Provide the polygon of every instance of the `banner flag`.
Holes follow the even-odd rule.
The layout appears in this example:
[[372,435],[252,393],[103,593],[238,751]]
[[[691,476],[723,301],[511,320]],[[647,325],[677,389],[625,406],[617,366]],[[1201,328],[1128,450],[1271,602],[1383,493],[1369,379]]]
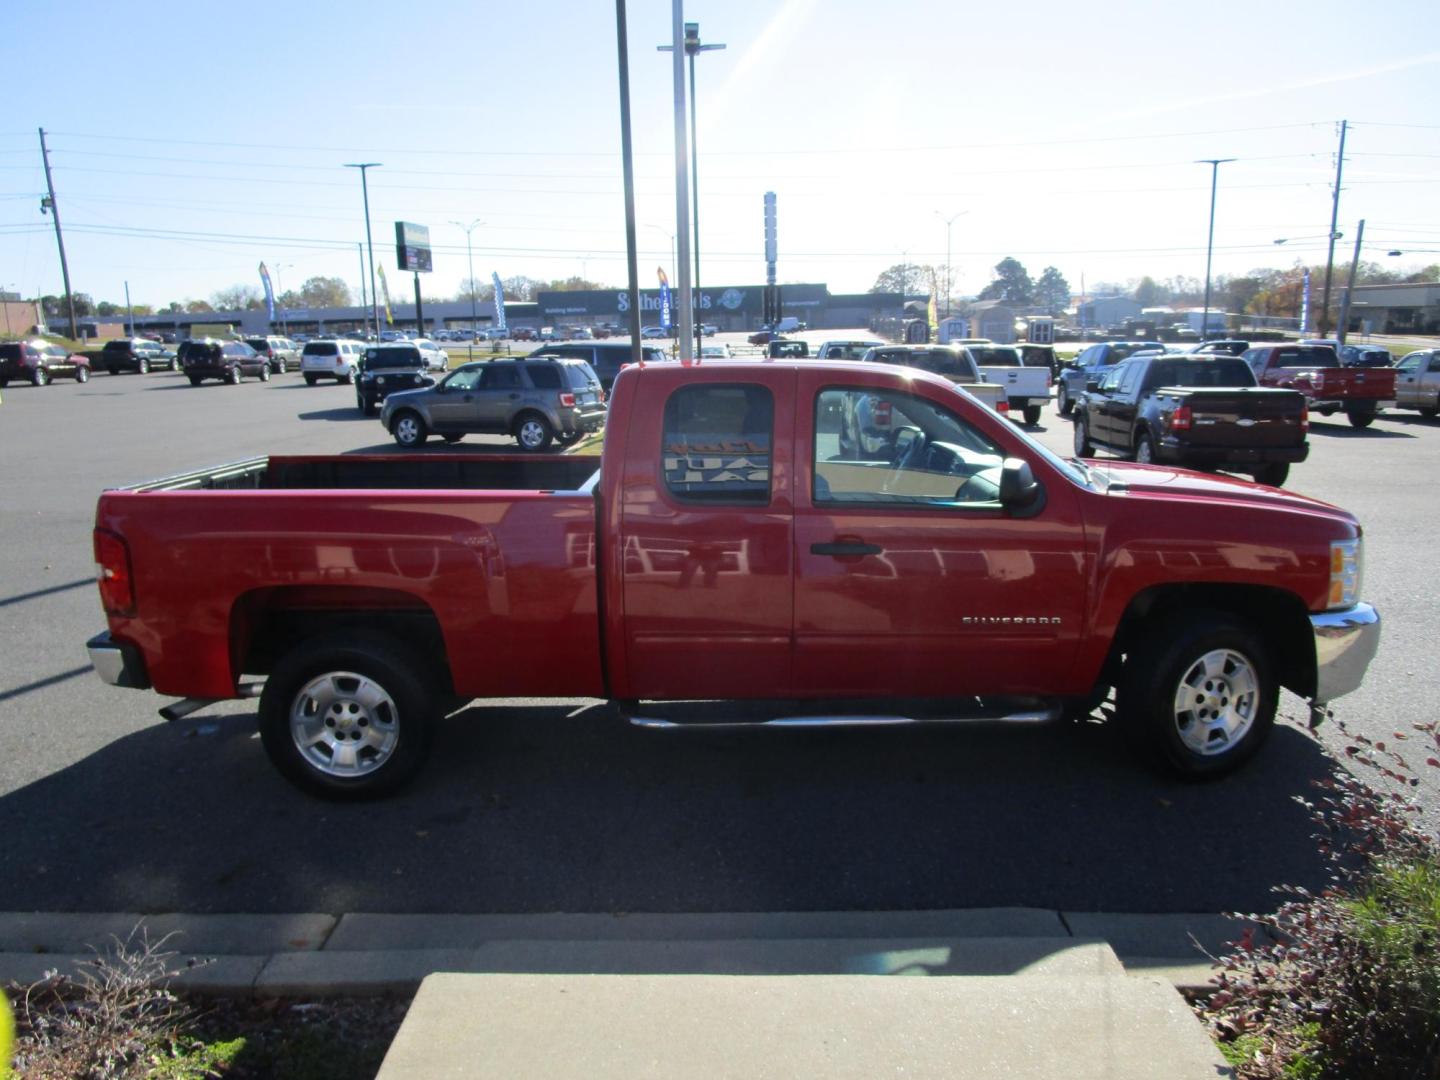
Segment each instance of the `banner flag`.
[[387,325],[393,325],[393,317],[391,312],[390,299],[388,291],[388,285],[383,268],[383,264],[377,265],[377,270]]
[[668,332],[671,327],[671,295],[667,276],[663,267],[657,267],[657,275],[660,287],[661,317],[661,327]]
[[492,279],[494,290],[495,328],[503,331],[508,330],[505,313],[503,287],[497,271],[492,273]]
[[269,320],[273,322],[276,317],[274,294],[270,276],[265,265],[262,261],[259,265],[259,274],[263,285]]
[[935,292],[932,288],[932,290],[928,305],[928,319],[930,334],[929,340],[938,340],[938,320],[937,305]]
[[1303,280],[1303,292],[1299,330],[1302,334],[1309,332],[1309,313],[1311,290],[1310,272],[1308,268],[1304,271]]

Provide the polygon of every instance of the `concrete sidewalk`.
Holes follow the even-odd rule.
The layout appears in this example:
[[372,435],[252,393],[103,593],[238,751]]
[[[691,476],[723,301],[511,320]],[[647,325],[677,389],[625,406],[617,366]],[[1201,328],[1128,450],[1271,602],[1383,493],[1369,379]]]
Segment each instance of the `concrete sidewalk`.
[[117,940],[135,942],[136,927],[173,954],[174,988],[196,994],[305,998],[419,991],[380,1071],[381,1080],[418,1080],[486,1074],[558,1077],[916,1077],[1094,1078],[1098,1080],[1183,1080],[1230,1075],[1220,1055],[1177,990],[1204,988],[1212,969],[1200,947],[1217,956],[1245,927],[1218,914],[1129,915],[1004,908],[947,911],[595,915],[270,915],[0,914],[0,981],[25,984],[56,971],[67,973]]

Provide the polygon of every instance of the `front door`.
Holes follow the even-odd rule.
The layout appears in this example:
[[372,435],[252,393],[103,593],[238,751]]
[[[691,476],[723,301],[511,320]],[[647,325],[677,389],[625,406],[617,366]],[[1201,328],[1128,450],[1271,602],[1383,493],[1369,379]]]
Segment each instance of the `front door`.
[[1424,370],[1427,354],[1418,353],[1407,357],[1396,365],[1396,401],[1398,406],[1415,408],[1418,404],[1420,379]]
[[[907,393],[863,373],[847,373],[844,385],[836,385],[833,373],[799,374],[796,452],[805,465],[797,474],[795,519],[794,678],[797,695],[824,697],[949,697],[976,694],[1040,694],[1068,670],[1081,635],[1088,572],[1077,490],[1039,462],[1039,455],[1000,418],[975,416],[958,397],[919,382]],[[1025,457],[1046,487],[1046,503],[1033,517],[1014,517],[998,503],[999,468],[1007,456]]]
[[439,433],[454,432],[478,432],[476,401],[478,387],[485,369],[480,367],[465,367],[454,373],[430,394],[427,403],[433,429]]

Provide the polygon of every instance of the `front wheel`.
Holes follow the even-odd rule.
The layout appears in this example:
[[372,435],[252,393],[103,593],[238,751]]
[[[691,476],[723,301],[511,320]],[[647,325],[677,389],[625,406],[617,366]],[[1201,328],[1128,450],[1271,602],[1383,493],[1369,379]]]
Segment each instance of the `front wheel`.
[[1023,415],[1024,423],[1028,426],[1034,426],[1038,424],[1041,417],[1042,411],[1041,406],[1037,405],[1028,405],[1023,407]]
[[439,711],[435,695],[427,686],[427,669],[418,656],[387,636],[359,631],[313,639],[283,656],[274,666],[260,699],[259,722],[262,743],[271,761],[286,779],[308,793],[324,798],[352,800],[378,797],[392,792],[413,777],[426,758]]
[[526,451],[540,451],[548,448],[554,437],[553,429],[547,419],[539,414],[528,413],[518,419],[515,434],[519,447]]
[[241,381],[241,373],[239,367],[231,367],[226,374],[225,381],[231,385],[239,385]]
[[1075,456],[1080,457],[1091,457],[1094,453],[1094,447],[1089,439],[1087,421],[1082,417],[1077,417],[1074,422],[1074,437],[1073,441]]
[[317,376],[307,374],[303,377],[307,386],[315,386],[317,382]]
[[361,395],[357,395],[357,406],[364,417],[374,417],[378,411],[378,408],[375,402]]
[[37,365],[33,370],[31,376],[32,384],[37,387],[47,386],[51,382],[49,372],[45,367]]
[[1271,730],[1278,697],[1278,685],[1264,644],[1245,624],[1229,614],[1207,610],[1176,611],[1144,629],[1126,659],[1117,697],[1118,715],[1131,740],[1170,771],[1194,779],[1217,777],[1238,768],[1260,748]]
[[90,375],[89,367],[81,365],[77,366],[74,377],[78,383],[84,383],[88,382]]
[[268,364],[262,365],[258,374],[259,381],[267,382],[270,380],[271,374]]
[[188,379],[192,387],[196,387],[200,386],[203,380],[202,377],[195,375],[189,375]]
[[1061,416],[1069,416],[1072,412],[1074,408],[1074,403],[1070,399],[1065,384],[1062,382],[1057,393],[1057,410]]
[[172,373],[179,371],[180,369],[178,358],[172,358],[168,363],[167,370]]
[[557,433],[556,439],[562,446],[572,446],[583,438],[585,433],[578,431],[568,432]]
[[442,436],[445,443],[450,444],[459,443],[464,437],[464,433],[449,433]]
[[137,369],[139,374],[144,375],[148,374],[150,370],[150,365],[147,359],[142,358],[138,362]]
[[1440,408],[1434,407],[1421,407],[1418,411],[1421,417],[1425,419],[1435,419],[1440,412]]
[[1288,477],[1289,469],[1289,463],[1271,463],[1256,469],[1254,475],[1256,482],[1276,487],[1282,486]]
[[428,435],[428,431],[424,421],[416,412],[408,410],[397,415],[393,421],[392,434],[396,442],[403,447],[411,448],[423,445]]

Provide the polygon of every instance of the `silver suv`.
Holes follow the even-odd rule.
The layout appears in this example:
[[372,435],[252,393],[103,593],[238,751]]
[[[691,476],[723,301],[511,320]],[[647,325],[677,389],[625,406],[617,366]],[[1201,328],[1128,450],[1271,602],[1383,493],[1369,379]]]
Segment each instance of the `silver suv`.
[[504,434],[513,436],[523,451],[546,450],[556,439],[565,446],[602,427],[605,416],[604,393],[595,372],[584,361],[555,357],[518,360],[489,360],[462,365],[433,387],[397,392],[385,397],[380,420],[402,448],[420,447],[432,432],[451,442],[457,442],[467,434]]
[[352,384],[358,371],[365,347],[361,342],[335,339],[307,341],[302,352],[300,369],[306,383],[313,386],[321,378],[333,379],[341,383]]

